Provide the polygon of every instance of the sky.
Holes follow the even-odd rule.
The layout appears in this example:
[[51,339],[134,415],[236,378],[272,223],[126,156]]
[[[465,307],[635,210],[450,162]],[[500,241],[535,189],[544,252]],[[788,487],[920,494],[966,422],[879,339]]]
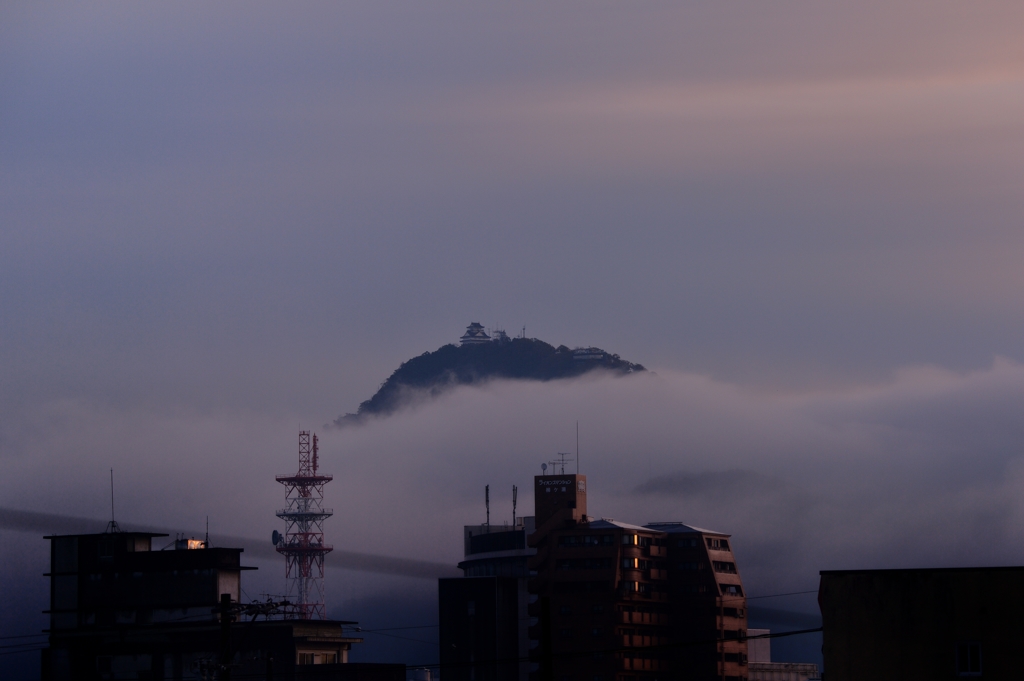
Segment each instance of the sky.
[[[482,487],[527,489],[541,462],[573,446],[577,419],[593,514],[635,522],[681,520],[731,533],[747,590],[765,595],[816,588],[817,569],[1020,563],[1020,419],[1024,385],[1024,228],[1024,45],[1019,38],[1024,6],[1015,2],[694,2],[400,3],[175,2],[79,4],[3,3],[0,19],[0,507],[105,518],[110,466],[123,485],[120,520],[199,531],[208,513],[214,534],[268,536],[281,495],[271,479],[294,465],[296,430],[318,429],[332,484],[336,546],[450,563],[459,560],[460,525],[481,521]],[[655,375],[546,384],[499,383],[460,391],[358,428],[326,430],[323,425],[359,406],[402,361],[455,340],[472,320],[557,344],[599,346],[651,369]],[[433,617],[430,582],[337,570],[328,605],[380,628]],[[16,613],[35,613],[45,606],[45,543],[34,534],[3,530],[4,545],[25,544],[25,552],[0,554],[2,581],[20,594]],[[278,590],[277,564],[257,560],[253,589]],[[17,635],[32,616],[12,614],[0,617],[0,635]],[[404,642],[403,660],[433,654],[428,644]],[[813,610],[813,601],[776,605]]]

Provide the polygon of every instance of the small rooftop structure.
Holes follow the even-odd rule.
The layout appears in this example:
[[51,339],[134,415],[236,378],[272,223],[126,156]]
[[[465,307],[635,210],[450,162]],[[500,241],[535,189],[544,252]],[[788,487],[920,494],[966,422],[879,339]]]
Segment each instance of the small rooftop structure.
[[460,340],[460,345],[471,345],[488,343],[492,340],[481,324],[473,321],[467,328]]
[[577,361],[597,361],[605,359],[608,354],[600,348],[594,347],[580,347],[573,350],[573,359]]

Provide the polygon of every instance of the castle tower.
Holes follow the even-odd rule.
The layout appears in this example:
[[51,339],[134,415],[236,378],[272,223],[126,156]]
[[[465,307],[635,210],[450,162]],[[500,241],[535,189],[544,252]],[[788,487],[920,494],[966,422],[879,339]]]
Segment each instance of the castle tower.
[[483,344],[491,342],[491,339],[482,325],[476,322],[472,322],[467,328],[467,332],[460,338],[460,345],[466,345]]

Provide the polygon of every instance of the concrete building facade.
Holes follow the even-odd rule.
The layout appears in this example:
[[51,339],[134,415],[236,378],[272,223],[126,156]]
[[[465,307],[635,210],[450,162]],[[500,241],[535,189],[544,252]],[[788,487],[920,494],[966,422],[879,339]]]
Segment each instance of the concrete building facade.
[[820,681],[821,676],[817,665],[812,663],[772,662],[771,649],[770,629],[748,629],[748,681]]

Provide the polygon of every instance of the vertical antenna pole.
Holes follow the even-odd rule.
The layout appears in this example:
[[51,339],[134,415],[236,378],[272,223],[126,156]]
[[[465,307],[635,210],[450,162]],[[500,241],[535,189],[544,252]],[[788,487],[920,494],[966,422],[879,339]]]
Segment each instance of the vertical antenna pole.
[[489,533],[489,485],[485,485],[485,496],[486,518],[486,524]]
[[512,487],[513,517],[513,529],[516,525],[516,514],[517,492],[517,488],[514,484]]
[[114,487],[113,474],[113,470],[111,467],[110,472],[111,500],[111,522],[112,526],[116,525],[114,511]]
[[207,514],[206,519],[206,527],[205,544],[205,548],[209,548],[209,517]]

